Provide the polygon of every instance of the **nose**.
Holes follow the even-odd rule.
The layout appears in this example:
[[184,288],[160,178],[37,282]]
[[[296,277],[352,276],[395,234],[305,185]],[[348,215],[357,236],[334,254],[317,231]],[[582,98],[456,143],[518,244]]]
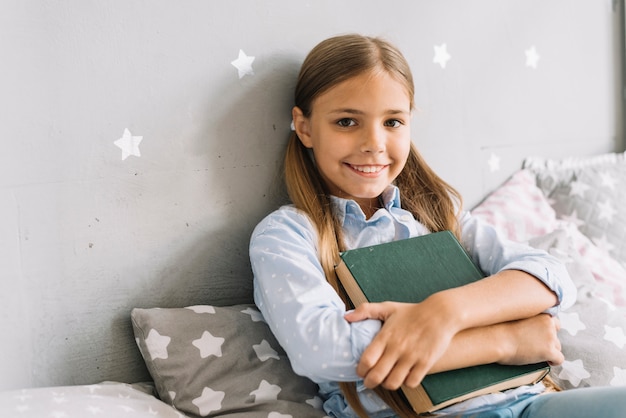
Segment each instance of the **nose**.
[[364,130],[363,135],[361,146],[361,151],[369,153],[379,153],[384,151],[385,147],[386,139],[384,130],[380,127],[376,126],[372,126]]

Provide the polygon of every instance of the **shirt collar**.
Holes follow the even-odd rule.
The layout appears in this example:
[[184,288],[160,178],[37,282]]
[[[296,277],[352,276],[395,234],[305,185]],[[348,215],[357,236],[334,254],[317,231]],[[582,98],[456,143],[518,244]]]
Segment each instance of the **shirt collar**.
[[[330,196],[331,204],[335,213],[338,217],[341,224],[343,226],[347,215],[358,216],[365,218],[365,215],[358,204],[353,199],[346,199],[335,196]],[[381,196],[383,207],[388,210],[394,207],[400,208],[401,206],[399,188],[394,185],[390,185],[382,192]]]

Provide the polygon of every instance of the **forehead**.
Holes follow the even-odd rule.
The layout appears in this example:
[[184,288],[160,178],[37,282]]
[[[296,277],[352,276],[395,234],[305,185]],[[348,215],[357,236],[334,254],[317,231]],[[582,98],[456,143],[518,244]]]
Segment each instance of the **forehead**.
[[412,103],[407,85],[386,71],[370,71],[350,78],[333,86],[318,96],[313,103],[313,108],[347,108],[363,110],[393,109],[410,112]]

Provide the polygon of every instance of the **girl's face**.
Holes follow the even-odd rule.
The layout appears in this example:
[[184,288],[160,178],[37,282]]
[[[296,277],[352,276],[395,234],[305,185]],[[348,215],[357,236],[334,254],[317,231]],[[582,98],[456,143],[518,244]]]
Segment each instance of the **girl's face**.
[[313,101],[311,115],[307,118],[297,106],[293,110],[294,125],[299,138],[305,146],[312,149],[318,169],[332,194],[344,198],[356,200],[369,218],[378,206],[378,196],[399,175],[407,160],[411,143],[410,134],[411,102],[405,86],[384,71],[365,73],[342,82],[319,96]]

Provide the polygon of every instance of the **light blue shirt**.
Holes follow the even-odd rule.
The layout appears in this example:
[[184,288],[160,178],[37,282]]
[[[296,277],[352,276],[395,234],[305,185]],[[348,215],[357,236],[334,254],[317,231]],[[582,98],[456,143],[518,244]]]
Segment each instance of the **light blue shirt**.
[[[306,376],[320,385],[320,393],[326,400],[324,408],[332,410],[335,416],[350,416],[351,410],[345,406],[338,390],[337,381],[361,381],[355,370],[362,353],[380,329],[381,321],[371,320],[349,323],[343,318],[346,312],[344,303],[327,281],[318,257],[316,232],[308,217],[293,206],[286,205],[273,212],[259,223],[252,234],[250,245],[250,255],[254,278],[254,298],[267,323],[286,352],[296,373]],[[561,309],[572,305],[576,297],[576,290],[564,266],[553,257],[542,251],[503,239],[494,228],[464,212],[461,216],[462,244],[484,272],[489,275],[508,269],[522,270],[535,276],[557,295],[559,304],[546,312],[554,315]],[[333,208],[343,227],[345,243],[348,249],[356,248],[428,234],[427,228],[416,220],[411,213],[401,208],[398,188],[390,185],[382,195],[383,206],[368,220],[355,201],[332,197]],[[394,415],[377,396],[360,384],[358,388],[361,400],[371,416],[385,417]]]

